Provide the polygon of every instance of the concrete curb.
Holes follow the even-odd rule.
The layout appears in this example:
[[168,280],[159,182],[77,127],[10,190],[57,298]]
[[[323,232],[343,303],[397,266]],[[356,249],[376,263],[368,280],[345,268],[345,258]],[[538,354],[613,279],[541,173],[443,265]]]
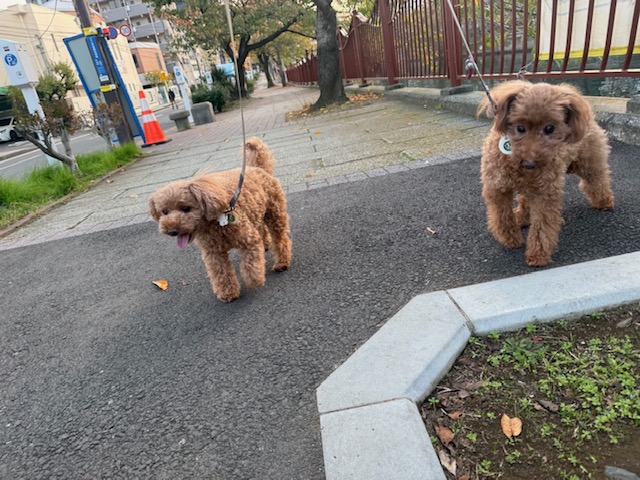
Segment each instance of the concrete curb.
[[385,480],[393,478],[434,480],[446,478],[416,406],[429,395],[437,383],[447,372],[472,335],[482,335],[494,331],[516,330],[531,322],[550,322],[561,318],[573,319],[594,311],[615,307],[640,300],[640,251],[628,254],[527,274],[522,276],[420,295],[407,304],[321,384],[317,390],[326,477],[330,480],[354,479]]

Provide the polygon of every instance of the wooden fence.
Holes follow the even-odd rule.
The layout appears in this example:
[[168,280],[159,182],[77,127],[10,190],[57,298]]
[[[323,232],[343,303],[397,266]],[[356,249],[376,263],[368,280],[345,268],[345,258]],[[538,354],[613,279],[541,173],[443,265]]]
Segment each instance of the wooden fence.
[[[349,30],[340,29],[338,35],[343,79],[365,83],[369,80],[377,80],[390,85],[409,80],[446,80],[452,86],[459,86],[469,74],[469,55],[465,40],[481,74],[487,78],[507,78],[526,72],[526,77],[549,78],[588,77],[640,77],[640,0],[613,0],[606,2],[591,0],[449,0],[406,0],[377,0],[370,19],[354,11]],[[286,69],[289,81],[296,83],[317,83],[317,56],[308,53],[306,58]]]

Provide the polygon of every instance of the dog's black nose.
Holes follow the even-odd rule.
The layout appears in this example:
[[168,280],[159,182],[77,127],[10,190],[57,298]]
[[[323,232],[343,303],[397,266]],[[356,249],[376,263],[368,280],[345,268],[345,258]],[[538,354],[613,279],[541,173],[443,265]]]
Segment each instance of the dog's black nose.
[[178,230],[174,228],[167,230],[167,232],[166,233],[170,236],[178,236]]
[[522,164],[521,164],[523,168],[528,169],[534,169],[536,168],[536,164],[535,162],[527,161],[523,161]]

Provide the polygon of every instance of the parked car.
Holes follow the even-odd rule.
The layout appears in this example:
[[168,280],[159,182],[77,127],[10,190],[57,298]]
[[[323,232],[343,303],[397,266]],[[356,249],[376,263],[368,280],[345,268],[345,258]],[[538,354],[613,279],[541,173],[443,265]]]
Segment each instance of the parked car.
[[0,118],[0,142],[15,141],[22,138],[20,134],[15,130],[15,117],[8,117],[4,118]]

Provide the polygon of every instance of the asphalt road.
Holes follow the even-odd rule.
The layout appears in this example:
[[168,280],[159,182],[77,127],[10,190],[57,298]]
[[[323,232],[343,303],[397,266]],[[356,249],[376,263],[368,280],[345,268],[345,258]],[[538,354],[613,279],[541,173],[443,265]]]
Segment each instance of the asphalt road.
[[[179,252],[173,239],[161,236],[152,222],[0,252],[2,322],[0,328],[0,477],[14,479],[63,478],[93,478],[322,479],[324,474],[315,388],[414,295],[533,272],[524,262],[523,250],[509,251],[497,244],[486,230],[479,181],[478,157],[395,174],[288,195],[294,253],[292,268],[288,272],[268,275],[265,288],[244,292],[240,300],[226,305],[215,300],[195,246]],[[578,191],[575,177],[568,181],[564,225],[553,267],[636,251],[640,248],[640,167],[636,148],[616,143],[611,157],[617,206],[611,213],[592,210]],[[150,282],[161,278],[169,281],[169,290],[162,292]]]
[[[26,140],[21,140],[17,142],[6,142],[0,143],[0,177],[8,179],[20,179],[36,168],[48,166],[48,161],[46,155]],[[74,155],[85,154],[108,149],[106,142],[98,135],[86,130],[74,134],[71,138],[72,151]],[[175,123],[168,118],[172,110],[166,107],[157,111],[155,116],[164,132],[176,130]],[[64,151],[64,147],[59,138],[55,138],[55,143],[59,151]],[[142,143],[138,137],[137,142]]]

